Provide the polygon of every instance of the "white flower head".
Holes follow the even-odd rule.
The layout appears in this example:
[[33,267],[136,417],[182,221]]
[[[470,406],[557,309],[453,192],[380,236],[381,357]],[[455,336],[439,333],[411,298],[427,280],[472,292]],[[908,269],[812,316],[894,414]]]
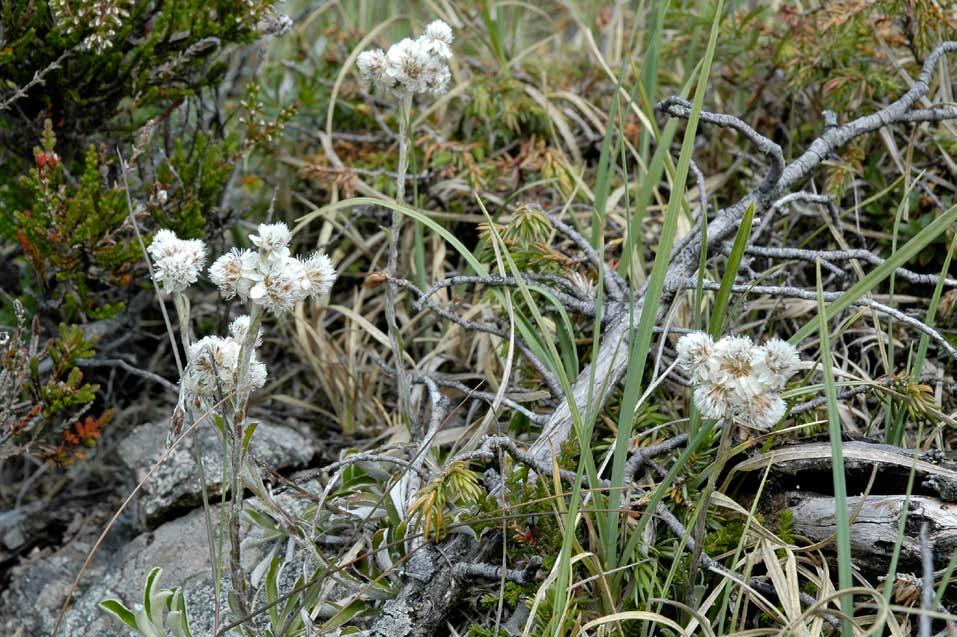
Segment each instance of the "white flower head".
[[306,274],[305,268],[300,260],[290,257],[281,261],[270,264],[263,274],[262,280],[255,283],[250,290],[249,298],[275,315],[283,314],[292,310],[297,303],[305,299],[310,293],[312,286]]
[[327,296],[331,290],[337,276],[332,260],[326,254],[319,252],[315,252],[307,259],[302,262],[306,277],[311,286],[310,295],[315,298],[321,298]]
[[188,353],[189,361],[184,376],[184,387],[190,395],[200,398],[214,398],[218,393],[227,394],[235,388],[234,377],[238,367],[240,346],[236,341],[215,336],[207,336],[192,344]]
[[248,384],[250,389],[253,390],[258,389],[264,386],[268,375],[266,365],[257,359],[254,354],[250,364],[248,375]]
[[740,380],[752,374],[753,345],[751,339],[747,337],[731,336],[724,336],[714,346],[707,362],[709,374],[719,382],[728,386],[732,386]]
[[752,397],[742,405],[738,415],[744,424],[755,429],[762,430],[769,430],[784,417],[787,407],[785,401],[778,395],[774,393],[762,393]]
[[777,338],[772,338],[763,346],[756,350],[753,362],[755,374],[766,387],[771,390],[781,390],[800,367],[801,361],[797,350],[787,342]]
[[205,243],[200,239],[187,240],[179,239],[173,231],[163,229],[157,232],[147,250],[154,261],[154,278],[167,293],[181,292],[197,281],[198,277],[204,266],[206,258],[206,250]]
[[257,389],[264,386],[267,374],[265,365],[257,359],[253,352],[246,381],[242,382],[238,379],[241,345],[235,338],[223,338],[216,336],[207,336],[191,345],[188,353],[189,362],[183,376],[183,383],[186,393],[199,405],[207,405],[220,396],[228,395],[242,385],[252,389]]
[[453,40],[453,34],[451,29],[448,24],[441,20],[435,20],[427,26],[425,32],[419,39],[428,54],[443,61],[451,59],[452,55],[450,46]]
[[451,45],[454,37],[451,27],[447,23],[440,19],[436,19],[427,26],[425,32],[425,36],[433,40],[439,41],[447,45]]
[[454,38],[450,26],[441,20],[435,20],[427,26],[424,34],[415,39],[406,38],[394,44],[385,52],[379,49],[362,52],[356,59],[357,68],[364,83],[375,87],[377,91],[390,92],[398,97],[408,97],[415,94],[429,93],[437,96],[447,91],[452,76],[447,61],[452,58],[451,44]]
[[362,52],[356,60],[357,67],[365,85],[374,87],[379,90],[383,90],[393,88],[385,83],[385,72],[388,65],[388,61],[385,52],[379,49]]
[[288,256],[288,249],[291,239],[291,234],[285,223],[280,222],[272,224],[260,224],[258,229],[259,235],[251,234],[250,239],[260,250],[263,254],[273,254],[277,253],[283,256]]
[[431,72],[429,68],[433,59],[421,41],[405,38],[391,47],[386,54],[387,64],[384,76],[395,83],[395,89],[413,94],[426,92],[429,88],[428,81]]
[[[242,315],[233,320],[229,326],[229,332],[231,337],[237,342],[241,344],[245,341],[249,330],[250,320],[250,316],[246,315]],[[262,343],[262,329],[260,328],[257,334],[254,345],[258,348]]]
[[694,389],[694,402],[703,417],[710,419],[716,419],[725,417],[730,413],[735,403],[735,395],[732,389],[719,383],[704,382]]
[[692,376],[693,380],[697,380],[699,371],[706,371],[706,364],[711,355],[714,348],[714,341],[706,332],[697,331],[684,335],[679,339],[676,347],[678,365],[681,370]]
[[424,79],[427,92],[433,95],[440,95],[446,93],[451,79],[451,73],[447,64],[437,61],[434,58],[427,69]]
[[714,343],[702,332],[694,332],[681,338],[677,346],[679,366],[691,374],[695,383],[694,403],[705,418],[732,418],[736,422],[755,429],[768,430],[784,417],[787,405],[778,393],[800,365],[800,360],[794,348],[780,339],[773,339],[761,347],[756,347],[748,337],[726,336]]
[[240,250],[234,249],[218,258],[211,266],[209,272],[210,280],[219,287],[224,298],[229,299],[234,297],[238,292],[243,273],[243,257],[247,254],[254,254],[247,250]]

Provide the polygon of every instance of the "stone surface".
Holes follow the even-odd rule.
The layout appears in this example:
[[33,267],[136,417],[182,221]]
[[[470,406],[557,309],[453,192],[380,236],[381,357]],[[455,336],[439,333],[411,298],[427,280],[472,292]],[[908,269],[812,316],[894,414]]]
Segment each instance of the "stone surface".
[[[183,441],[145,483],[138,496],[138,512],[123,515],[100,547],[74,595],[72,605],[60,629],[59,636],[128,637],[132,632],[96,607],[105,598],[115,597],[130,606],[140,601],[147,574],[154,567],[162,567],[161,588],[180,587],[185,593],[195,637],[211,635],[214,621],[214,595],[206,524],[193,445],[201,450],[207,487],[217,495],[212,501],[212,523],[217,526],[218,488],[222,477],[222,447],[213,425],[200,426],[195,433]],[[15,637],[49,636],[62,603],[89,550],[114,511],[92,509],[82,530],[56,551],[36,552],[11,570],[9,584],[0,597],[0,635]],[[262,464],[278,471],[307,465],[318,450],[311,437],[291,427],[260,423],[252,439],[251,452]],[[120,444],[120,452],[137,483],[144,478],[165,449],[166,423],[137,426]],[[268,546],[253,541],[243,555],[247,573],[262,559]],[[303,504],[281,496],[282,505],[296,511]],[[245,528],[241,537],[253,539],[260,530]],[[229,588],[224,574],[223,596]],[[222,604],[224,619],[227,613],[224,599]],[[142,533],[144,523],[149,531]]]
[[[67,614],[59,634],[68,636],[93,635],[104,637],[128,637],[132,632],[97,608],[98,601],[111,597],[119,598],[129,606],[140,601],[147,573],[156,565],[165,570],[160,583],[163,588],[183,587],[190,607],[213,607],[207,536],[202,509],[185,516],[163,525],[153,532],[142,534],[123,546],[105,546],[98,551],[91,567],[83,577],[73,605]],[[39,636],[50,635],[64,597],[96,536],[95,532],[72,542],[49,557],[29,561],[13,569],[10,587],[4,592],[0,606],[0,633],[7,635]],[[194,635],[210,635],[211,622],[201,621],[196,623]],[[200,619],[211,620],[211,615]]]
[[[147,574],[155,566],[164,569],[159,584],[162,589],[180,587],[185,594],[194,637],[207,637],[213,634],[215,608],[207,529],[203,509],[196,509],[184,516],[161,525],[130,540],[128,529],[121,528],[101,547],[83,578],[57,637],[95,636],[100,637],[129,637],[133,632],[96,607],[104,598],[118,598],[129,607],[141,601]],[[52,554],[24,562],[12,570],[10,585],[0,598],[0,636],[43,637],[50,635],[64,597],[101,529],[92,526],[89,531]],[[255,541],[263,535],[260,529],[244,527],[244,566],[247,573],[274,548],[271,543]],[[302,568],[301,557],[283,573],[289,577],[280,583],[280,590],[290,590],[297,572]],[[277,497],[284,509],[294,510],[306,504],[288,494]],[[224,597],[229,589],[228,578],[224,576],[222,591],[223,621],[230,619]],[[317,481],[301,485],[309,492],[318,494],[322,488]],[[247,506],[257,506],[254,498],[247,501]],[[216,524],[216,513],[213,509],[213,523]]]
[[[201,452],[206,485],[211,496],[218,493],[223,473],[222,445],[218,432],[212,424],[203,423],[175,449],[168,459],[156,469],[140,491],[137,504],[140,519],[147,528],[152,528],[165,519],[201,505],[202,499],[200,475],[196,468],[194,446],[198,446]],[[252,438],[251,451],[260,463],[275,470],[287,470],[306,466],[318,450],[311,437],[291,427],[260,423]],[[133,430],[118,446],[122,460],[133,472],[137,484],[144,478],[164,451],[168,423],[142,425]]]

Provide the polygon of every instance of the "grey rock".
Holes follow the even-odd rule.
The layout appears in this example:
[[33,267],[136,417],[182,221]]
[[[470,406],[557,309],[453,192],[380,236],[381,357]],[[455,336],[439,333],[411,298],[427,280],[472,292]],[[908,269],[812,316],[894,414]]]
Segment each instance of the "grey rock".
[[[172,515],[201,505],[202,498],[200,474],[196,467],[194,447],[200,448],[206,484],[210,495],[217,495],[223,474],[222,444],[217,429],[210,423],[201,423],[196,430],[179,444],[170,456],[148,479],[141,490],[138,499],[139,515],[146,528],[152,528]],[[251,452],[260,463],[277,470],[286,470],[305,466],[318,451],[312,437],[291,427],[260,423],[252,437]],[[147,475],[165,449],[168,423],[142,425],[133,430],[118,446],[122,460],[133,471],[137,484]]]
[[[107,598],[117,598],[129,607],[141,602],[146,576],[154,566],[164,569],[159,584],[160,588],[181,588],[186,599],[193,634],[197,637],[207,637],[213,634],[215,612],[213,581],[205,516],[202,509],[197,509],[182,517],[168,522],[131,540],[120,530],[117,537],[101,547],[80,583],[57,637],[95,636],[100,637],[128,637],[134,633],[97,607],[98,603]],[[27,637],[51,635],[55,620],[67,592],[99,532],[97,528],[92,529],[49,556],[39,556],[12,569],[10,585],[0,598],[0,634]],[[243,567],[248,573],[275,548],[269,543],[256,540],[262,537],[261,529],[244,526],[241,535],[244,539]],[[296,573],[304,566],[301,556],[285,573],[280,589],[289,591],[293,586]],[[221,591],[221,610],[224,624],[231,619],[226,601],[229,586],[228,577],[224,574]],[[285,495],[278,498],[284,509],[293,510],[306,506]],[[322,489],[317,481],[302,485],[310,492],[318,494]],[[245,506],[257,506],[257,500],[251,497]],[[215,507],[212,512],[214,528],[217,523]]]

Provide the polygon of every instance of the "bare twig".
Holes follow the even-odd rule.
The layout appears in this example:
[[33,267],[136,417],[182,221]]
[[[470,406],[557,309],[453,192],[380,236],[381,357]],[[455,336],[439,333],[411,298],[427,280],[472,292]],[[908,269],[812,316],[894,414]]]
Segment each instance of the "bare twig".
[[[741,119],[731,115],[701,111],[700,116],[700,121],[735,130],[743,135],[751,141],[759,151],[768,156],[772,162],[771,169],[765,177],[759,189],[770,189],[778,180],[784,171],[785,163],[782,149],[778,144],[759,133]],[[692,110],[692,103],[682,98],[673,96],[660,103],[657,108],[671,116],[686,119],[690,117]]]
[[542,563],[542,559],[534,555],[523,569],[509,569],[496,564],[460,562],[454,565],[453,570],[454,575],[461,578],[472,577],[494,580],[503,579],[523,585],[535,581],[537,572]]
[[[518,287],[519,283],[514,277],[493,275],[480,276],[470,275],[457,275],[435,282],[430,289],[423,293],[415,303],[416,309],[421,309],[424,303],[439,290],[457,285],[474,284],[490,287]],[[594,316],[596,311],[594,301],[584,300],[571,295],[539,284],[526,275],[523,275],[524,283],[529,289],[542,292],[553,296],[568,310],[586,316]],[[565,281],[570,289],[578,289],[569,281]]]
[[[838,250],[810,250],[794,248],[790,248],[755,246],[749,246],[744,249],[746,254],[770,258],[793,259],[813,263],[818,259],[822,259],[822,266],[835,270],[843,275],[844,271],[832,264],[833,261],[856,260],[864,261],[874,265],[882,265],[886,260],[868,250],[860,249]],[[940,278],[938,275],[918,273],[908,269],[901,267],[894,270],[897,276],[912,283],[926,285],[936,285]],[[943,284],[948,287],[957,287],[957,279],[946,277]],[[731,247],[726,242],[724,245],[726,253]]]
[[[420,296],[420,300],[429,311],[458,325],[467,330],[487,333],[506,340],[510,338],[506,331],[496,326],[464,319],[427,299],[423,301],[421,297],[422,293],[413,283],[404,279],[394,279],[394,283],[398,286],[412,290]],[[549,390],[552,396],[556,397],[562,395],[561,385],[556,377],[540,359],[536,356],[522,339],[516,336],[515,340],[516,346],[522,354],[536,370]]]
[[29,90],[38,85],[43,85],[45,82],[45,77],[51,72],[61,67],[63,60],[71,54],[75,49],[69,49],[63,53],[55,60],[42,69],[36,71],[32,79],[26,84],[21,87],[15,88],[12,94],[0,102],[0,111],[6,110],[17,101],[27,96]]
[[176,385],[156,374],[152,372],[135,367],[124,360],[120,359],[100,359],[84,359],[78,360],[76,364],[81,367],[89,367],[91,368],[104,367],[120,368],[127,372],[159,384],[172,393],[179,394],[179,389]]

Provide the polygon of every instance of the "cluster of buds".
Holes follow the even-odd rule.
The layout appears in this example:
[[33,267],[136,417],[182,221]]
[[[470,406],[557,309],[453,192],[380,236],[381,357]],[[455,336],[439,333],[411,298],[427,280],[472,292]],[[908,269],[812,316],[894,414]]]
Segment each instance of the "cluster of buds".
[[428,25],[424,33],[416,39],[406,38],[390,47],[387,52],[380,49],[364,52],[357,58],[357,67],[364,82],[379,91],[401,97],[409,97],[416,94],[429,93],[437,95],[446,92],[451,77],[448,62],[452,55],[450,46],[453,40],[453,33],[448,24],[441,20],[436,20]]
[[796,349],[783,340],[772,338],[765,345],[757,346],[748,337],[726,336],[716,342],[706,333],[694,332],[680,338],[677,345],[678,366],[689,375],[694,386],[694,403],[705,418],[729,418],[738,423],[760,430],[768,430],[783,417],[786,411],[786,405],[779,393],[802,364]]
[[[188,354],[188,363],[183,378],[183,389],[197,408],[211,405],[218,397],[227,395],[240,388],[239,370],[241,349],[250,327],[250,317],[245,315],[237,318],[230,325],[228,337],[206,336],[190,346]],[[258,360],[254,351],[250,360],[244,388],[251,391],[263,387],[267,377],[267,370],[265,364]],[[256,336],[255,345],[261,344],[261,332]]]
[[336,278],[336,272],[329,257],[318,251],[306,259],[290,256],[289,244],[292,235],[284,223],[260,224],[258,235],[250,235],[251,241],[258,247],[258,251],[235,249],[216,260],[210,268],[210,278],[220,289],[226,299],[237,296],[243,300],[261,306],[276,316],[292,310],[296,304],[310,297],[322,297],[328,294]]
[[129,17],[129,0],[52,0],[50,4],[57,26],[68,35],[77,31],[91,29],[92,31],[83,41],[81,46],[85,49],[100,53],[112,47],[118,30],[123,25],[123,20]]
[[198,239],[190,240],[179,239],[173,231],[163,229],[157,232],[147,250],[154,261],[155,281],[169,294],[181,292],[196,281],[205,264],[206,250],[204,242]]

